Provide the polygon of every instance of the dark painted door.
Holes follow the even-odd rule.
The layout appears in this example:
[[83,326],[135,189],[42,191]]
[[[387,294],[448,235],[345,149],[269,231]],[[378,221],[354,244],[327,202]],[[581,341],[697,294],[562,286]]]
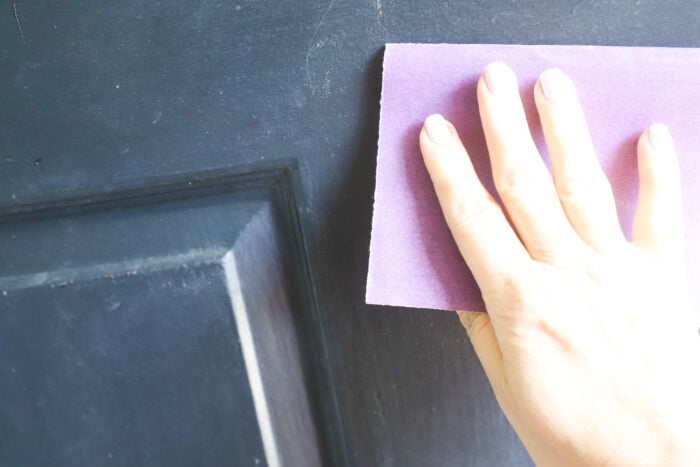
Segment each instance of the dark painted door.
[[546,1],[440,2],[371,0],[350,2],[170,0],[146,2],[111,2],[99,0],[6,0],[0,4],[0,465],[184,465],[387,466],[528,465],[529,459],[499,411],[467,339],[451,313],[369,307],[363,304],[376,146],[382,45],[386,42],[489,42],[699,46],[700,10],[690,2],[621,1],[617,2]]

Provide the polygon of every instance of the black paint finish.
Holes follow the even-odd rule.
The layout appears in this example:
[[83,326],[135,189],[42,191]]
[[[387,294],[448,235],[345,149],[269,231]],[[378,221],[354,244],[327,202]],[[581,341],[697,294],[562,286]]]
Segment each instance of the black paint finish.
[[248,466],[264,457],[250,392],[238,384],[247,377],[227,301],[221,267],[204,265],[148,273],[144,279],[139,274],[79,281],[66,288],[32,287],[13,291],[1,299],[3,311],[0,334],[3,367],[0,430],[3,434],[0,462],[4,465],[230,465],[230,459],[247,460]]
[[319,442],[320,401],[311,399],[325,384],[312,385],[313,364],[308,357],[311,346],[300,339],[315,307],[307,298],[301,279],[308,276],[299,236],[289,169],[229,173],[199,173],[189,181],[159,181],[142,188],[93,197],[61,201],[54,206],[28,206],[6,216],[0,227],[3,262],[0,267],[0,358],[2,393],[0,400],[1,465],[303,465],[320,466],[329,449]]
[[[282,255],[292,265],[285,276],[292,294],[290,313],[301,337],[300,363],[324,462],[331,465],[389,466],[528,465],[527,455],[500,413],[467,340],[451,313],[369,307],[363,304],[376,147],[382,45],[387,42],[548,43],[699,47],[700,8],[688,1],[507,1],[435,2],[370,0],[354,2],[170,0],[146,2],[110,2],[103,0],[7,0],[0,4],[0,280],[10,291],[0,298],[0,465],[43,464],[59,452],[58,465],[154,465],[178,458],[184,463],[252,465],[265,451],[251,426],[258,426],[248,393],[220,270],[203,264],[193,267],[181,254],[206,244],[230,248],[250,217],[232,193],[265,193],[256,200],[275,206],[290,250]],[[279,196],[258,190],[257,182],[218,183],[216,174],[248,174],[279,170],[289,182]],[[211,218],[181,222],[187,202],[214,213]],[[158,273],[142,265],[165,254],[180,258]],[[118,272],[119,265],[136,265],[140,273],[111,280],[96,273]],[[172,386],[175,373],[187,377],[187,385],[148,394],[143,387]],[[133,393],[119,386],[120,370],[142,398],[127,411]],[[198,331],[217,335],[208,348]],[[165,200],[184,199],[174,214]],[[149,331],[123,336],[128,326]],[[201,184],[201,192],[189,191],[187,183]],[[163,222],[160,227],[148,227],[149,217]],[[121,306],[110,311],[109,293]],[[224,386],[235,388],[227,400]],[[211,373],[213,363],[226,370]]]

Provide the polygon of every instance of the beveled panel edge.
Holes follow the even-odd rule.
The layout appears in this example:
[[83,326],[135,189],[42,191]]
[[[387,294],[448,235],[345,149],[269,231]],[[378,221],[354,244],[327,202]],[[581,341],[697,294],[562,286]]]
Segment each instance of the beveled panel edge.
[[239,191],[250,191],[270,187],[292,170],[293,162],[281,160],[274,164],[236,166],[175,174],[163,177],[141,179],[134,185],[115,185],[111,188],[103,191],[87,192],[79,190],[63,193],[48,193],[52,197],[45,200],[23,204],[10,204],[0,205],[0,224],[11,223],[50,217],[58,217],[89,212],[102,211],[167,201],[171,201],[220,193]]
[[349,466],[346,437],[337,395],[321,311],[315,263],[312,257],[303,216],[300,174],[296,159],[280,159],[270,163],[224,167],[143,179],[134,184],[117,184],[104,191],[73,190],[47,193],[46,200],[20,204],[0,204],[0,225],[93,212],[105,211],[230,192],[249,192],[271,190],[271,204],[287,235],[289,251],[292,257],[291,266],[302,313],[302,337],[314,351],[305,355],[311,363],[311,376],[316,385],[312,387],[320,417],[319,435],[323,446],[323,462],[333,465]]

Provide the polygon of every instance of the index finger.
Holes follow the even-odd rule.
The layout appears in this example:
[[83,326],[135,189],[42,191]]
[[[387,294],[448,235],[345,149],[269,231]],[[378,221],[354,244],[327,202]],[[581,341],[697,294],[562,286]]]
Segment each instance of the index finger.
[[458,136],[454,126],[439,115],[431,115],[426,120],[420,135],[420,147],[444,215],[461,254],[472,272],[486,302],[505,287],[514,284],[531,267],[531,258],[511,227],[500,207],[479,180],[467,152]]

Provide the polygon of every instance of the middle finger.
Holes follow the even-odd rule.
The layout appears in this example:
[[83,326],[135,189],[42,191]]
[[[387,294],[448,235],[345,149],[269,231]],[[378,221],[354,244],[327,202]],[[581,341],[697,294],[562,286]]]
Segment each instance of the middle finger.
[[513,71],[502,62],[495,62],[486,68],[477,86],[480,114],[491,161],[493,178],[498,192],[519,236],[534,260],[557,264],[567,262],[578,242],[558,199],[551,177],[532,139],[518,90],[517,80]]

